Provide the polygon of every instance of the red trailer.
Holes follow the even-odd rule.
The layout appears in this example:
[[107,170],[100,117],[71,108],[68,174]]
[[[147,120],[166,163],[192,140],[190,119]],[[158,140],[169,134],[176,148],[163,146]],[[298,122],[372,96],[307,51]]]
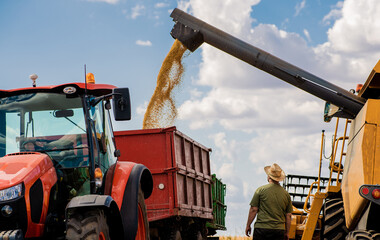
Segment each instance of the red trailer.
[[125,131],[115,132],[116,145],[121,152],[120,161],[131,161],[141,163],[149,168],[153,176],[154,188],[151,196],[146,201],[147,210],[152,239],[205,239],[207,234],[206,221],[213,221],[212,196],[211,190],[212,180],[210,168],[210,155],[211,149],[204,146],[177,130],[175,126],[169,128]]

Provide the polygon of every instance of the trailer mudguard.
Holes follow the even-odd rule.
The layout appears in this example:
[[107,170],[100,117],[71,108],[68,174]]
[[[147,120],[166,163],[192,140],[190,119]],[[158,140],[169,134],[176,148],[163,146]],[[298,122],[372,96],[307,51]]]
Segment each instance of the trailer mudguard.
[[122,222],[121,217],[118,206],[111,196],[105,195],[84,195],[86,196],[81,196],[73,198],[68,204],[66,208],[66,219],[67,221],[70,211],[73,211],[86,208],[101,208],[105,210],[105,214],[107,215],[107,219],[110,230],[111,239],[116,239],[123,235],[123,227],[121,223]]
[[124,231],[124,240],[134,240],[137,232],[138,224],[138,197],[140,185],[144,194],[144,198],[148,198],[151,194],[153,189],[153,179],[151,173],[144,165],[131,162],[121,161],[123,162],[117,162],[114,172],[111,195],[115,200],[119,207]]

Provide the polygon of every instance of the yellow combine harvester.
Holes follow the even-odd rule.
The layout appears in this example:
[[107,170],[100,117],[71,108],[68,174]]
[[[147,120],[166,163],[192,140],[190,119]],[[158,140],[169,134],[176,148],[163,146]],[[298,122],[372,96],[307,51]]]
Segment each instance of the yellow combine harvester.
[[[325,120],[329,121],[334,117],[346,119],[343,136],[334,139],[334,154],[329,165],[330,171],[329,182],[323,191],[320,185],[320,176],[312,185],[311,189],[316,186],[316,192],[310,192],[303,211],[294,211],[293,228],[293,239],[308,239],[319,238],[316,229],[321,233],[321,239],[380,239],[380,226],[377,216],[380,216],[380,170],[380,150],[378,146],[380,142],[380,84],[380,61],[374,68],[363,87],[356,95],[284,61],[266,52],[240,40],[176,8],[171,15],[175,23],[171,35],[180,41],[191,51],[195,51],[201,44],[205,42],[293,85],[326,101]],[[309,198],[313,200],[308,208]],[[350,131],[347,137],[349,127]]]

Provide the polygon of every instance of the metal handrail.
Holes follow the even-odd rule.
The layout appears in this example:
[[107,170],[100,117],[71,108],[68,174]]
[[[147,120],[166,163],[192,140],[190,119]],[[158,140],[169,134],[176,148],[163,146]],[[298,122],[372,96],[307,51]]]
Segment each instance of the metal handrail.
[[[333,186],[332,184],[333,180],[333,174],[334,170],[337,174],[336,177],[335,186],[340,186],[340,176],[343,171],[343,167],[342,163],[343,159],[343,156],[346,156],[346,152],[344,152],[346,140],[348,140],[347,132],[348,126],[348,125],[351,121],[347,119],[346,120],[345,125],[344,132],[342,137],[336,138],[336,135],[335,135],[333,155],[331,158],[330,163],[330,173],[328,187]],[[338,147],[339,149],[339,143],[342,142],[339,161],[336,161],[337,153]],[[338,118],[335,133],[336,133],[338,129],[339,120]]]
[[[320,183],[320,181],[315,181],[317,182],[313,182],[310,186],[308,196],[306,198],[303,209],[306,213],[310,213],[310,208],[307,208],[307,204],[310,198],[310,197],[314,197],[315,196],[315,192],[313,195],[311,192],[313,188],[314,183],[315,184],[318,184],[317,192],[319,192],[319,188],[318,190]],[[312,206],[312,204],[309,205]]]
[[[339,124],[339,118],[337,118],[333,142],[332,151],[332,155],[330,161],[330,174],[328,184],[324,191],[328,192],[331,186],[333,186],[335,180],[336,187],[340,185],[340,176],[343,171],[343,167],[342,163],[343,159],[343,156],[346,156],[346,152],[344,152],[346,140],[348,139],[347,133],[348,125],[351,121],[347,118],[346,120],[344,132],[342,137],[336,138]],[[323,129],[322,134],[320,157],[319,168],[318,180],[314,182],[310,185],[309,191],[305,201],[303,209],[306,213],[310,213],[310,208],[307,207],[309,199],[315,196],[315,194],[321,192],[321,173],[323,154],[324,140],[325,134]],[[336,164],[337,151],[339,147],[339,142],[343,142],[342,143],[340,154],[340,158],[336,167],[335,162]],[[317,184],[317,188],[316,192],[312,194],[313,185]],[[336,179],[333,179],[333,172],[336,171],[337,173]]]

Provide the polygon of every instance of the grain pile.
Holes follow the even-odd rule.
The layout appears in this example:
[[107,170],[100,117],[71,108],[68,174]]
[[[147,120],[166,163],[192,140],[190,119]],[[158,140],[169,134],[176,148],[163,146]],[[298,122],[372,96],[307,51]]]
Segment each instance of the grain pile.
[[167,127],[173,125],[177,114],[175,99],[175,90],[181,82],[184,69],[182,64],[182,60],[184,57],[187,49],[177,40],[175,40],[161,67],[160,71],[157,78],[157,84],[153,95],[152,96],[144,116],[143,129]]

